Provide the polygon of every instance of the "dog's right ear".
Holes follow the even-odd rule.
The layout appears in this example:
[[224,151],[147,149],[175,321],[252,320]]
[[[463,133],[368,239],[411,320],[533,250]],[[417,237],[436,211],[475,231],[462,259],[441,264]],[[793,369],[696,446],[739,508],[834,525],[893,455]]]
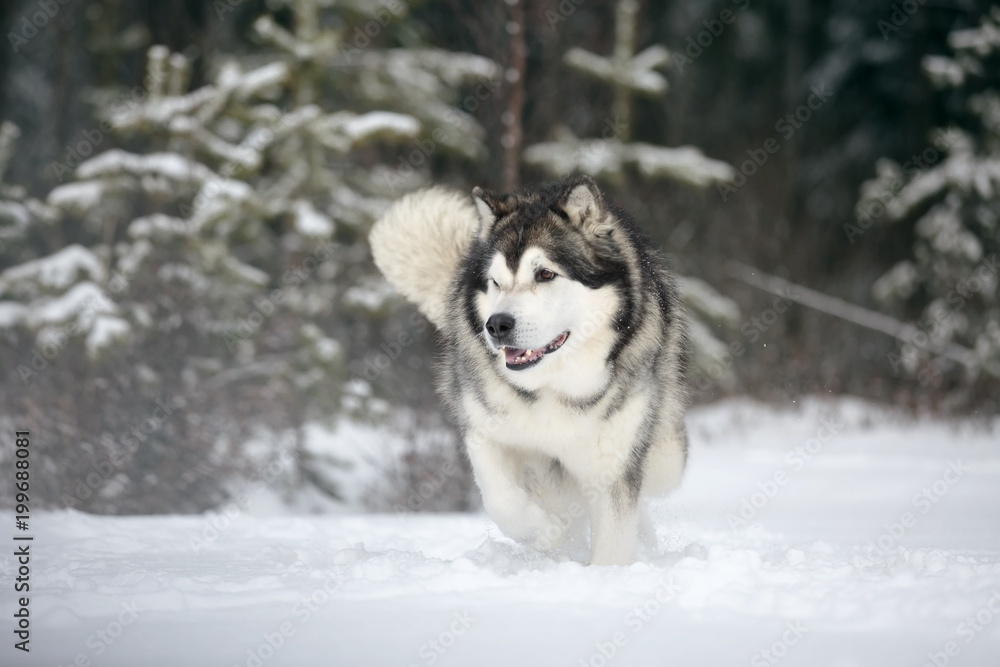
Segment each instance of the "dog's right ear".
[[490,233],[498,217],[504,214],[503,205],[503,199],[491,191],[476,186],[471,193],[479,215],[479,239],[486,239]]

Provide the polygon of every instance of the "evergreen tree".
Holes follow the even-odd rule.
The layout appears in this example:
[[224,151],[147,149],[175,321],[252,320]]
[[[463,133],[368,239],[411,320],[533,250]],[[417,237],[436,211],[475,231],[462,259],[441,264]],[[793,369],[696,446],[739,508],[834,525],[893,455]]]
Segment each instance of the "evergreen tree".
[[[0,232],[6,241],[4,255],[22,259],[0,274],[0,334],[12,353],[4,353],[1,392],[5,404],[39,436],[40,501],[101,512],[198,511],[218,505],[247,477],[306,493],[314,506],[339,493],[329,473],[337,461],[306,448],[301,427],[311,419],[330,422],[345,411],[364,418],[380,405],[363,379],[350,377],[349,362],[371,343],[362,337],[383,313],[386,294],[363,247],[371,221],[402,191],[426,182],[431,156],[450,152],[472,158],[482,153],[482,130],[470,115],[453,107],[462,86],[496,78],[494,63],[481,57],[422,48],[378,50],[371,44],[378,35],[406,28],[403,3],[330,10],[322,0],[293,0],[288,25],[268,14],[254,22],[256,37],[271,47],[267,56],[221,56],[210,62],[211,83],[189,91],[189,59],[160,45],[149,49],[145,80],[131,91],[102,91],[101,120],[51,170],[61,182],[41,202],[0,181]],[[0,172],[12,149],[16,129],[6,124],[0,132]],[[105,146],[112,132],[128,149]],[[229,3],[214,3],[220,13],[232,8]],[[407,149],[394,165],[398,145]]]
[[[952,56],[926,56],[922,65],[933,83],[965,108],[954,116],[954,125],[934,133],[927,149],[901,165],[885,158],[878,163],[876,177],[862,185],[857,224],[845,228],[854,243],[874,224],[894,225],[914,237],[912,255],[892,268],[872,286],[876,300],[918,314],[917,331],[888,360],[893,372],[913,374],[924,387],[951,390],[954,403],[975,400],[975,389],[994,388],[1000,375],[1000,186],[1000,85],[997,73],[1000,62],[1000,9],[994,8],[978,27],[951,32],[949,39]],[[972,349],[963,355],[946,357],[939,352],[951,344]]]
[[[580,171],[620,186],[631,168],[646,178],[673,180],[698,189],[730,182],[735,174],[731,165],[705,157],[698,148],[690,146],[672,148],[631,140],[633,95],[661,96],[669,90],[668,82],[656,69],[672,64],[674,55],[657,43],[636,54],[636,25],[639,9],[637,0],[619,0],[616,6],[615,36],[613,53],[609,58],[573,47],[565,54],[564,62],[574,69],[611,86],[614,92],[612,108],[600,139],[580,139],[565,127],[556,127],[554,141],[529,146],[524,153],[525,161],[560,177]],[[692,315],[693,364],[695,372],[720,382],[727,388],[732,388],[735,380],[731,365],[723,362],[727,355],[727,348],[712,332],[713,325],[738,326],[740,314],[736,303],[718,292],[702,279],[680,277],[681,294]]]

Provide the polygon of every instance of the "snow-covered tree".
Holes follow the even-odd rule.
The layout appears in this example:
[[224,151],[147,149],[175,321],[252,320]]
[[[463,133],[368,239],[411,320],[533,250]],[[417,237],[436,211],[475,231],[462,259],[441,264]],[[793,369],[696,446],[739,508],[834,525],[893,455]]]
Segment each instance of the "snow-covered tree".
[[[913,373],[925,386],[972,386],[978,378],[1000,378],[1000,218],[1000,79],[996,78],[1000,59],[1000,9],[994,7],[978,27],[950,33],[951,56],[926,56],[922,65],[933,83],[955,99],[965,101],[968,114],[955,119],[955,124],[934,134],[927,149],[902,165],[886,158],[877,163],[876,177],[862,185],[857,224],[846,228],[853,242],[862,242],[864,232],[874,224],[894,225],[915,238],[912,255],[899,263],[873,285],[873,294],[878,301],[919,313],[916,333],[888,358],[892,371]],[[936,353],[951,343],[971,349],[959,362]]]
[[[600,138],[578,138],[566,127],[556,127],[554,140],[529,146],[524,153],[525,161],[561,178],[578,171],[619,185],[630,168],[649,179],[670,179],[695,188],[704,189],[714,184],[731,182],[736,173],[729,164],[706,157],[701,150],[694,146],[667,147],[631,140],[633,96],[637,94],[654,97],[663,96],[669,89],[667,79],[656,70],[674,62],[671,52],[661,45],[654,44],[636,54],[636,27],[639,11],[638,0],[621,0],[617,3],[614,47],[612,56],[603,56],[574,47],[564,55],[564,62],[574,69],[611,86],[614,94],[611,112]],[[680,281],[681,294],[692,314],[693,364],[696,372],[704,374],[730,388],[734,381],[730,363],[721,363],[728,353],[726,347],[712,332],[713,324],[735,328],[739,322],[739,309],[735,302],[719,293],[703,280],[683,277]]]
[[[255,481],[279,464],[284,470],[265,481],[310,489],[316,498],[337,496],[329,468],[337,463],[305,448],[301,428],[309,419],[331,420],[344,411],[369,414],[379,406],[364,378],[351,377],[349,362],[367,346],[365,322],[378,317],[387,293],[362,248],[370,223],[402,190],[426,183],[430,156],[439,151],[474,157],[482,153],[482,130],[470,115],[452,106],[462,86],[496,78],[494,63],[481,57],[424,48],[381,50],[370,47],[372,36],[402,23],[406,5],[349,3],[333,12],[323,0],[288,0],[290,24],[266,14],[253,24],[257,38],[271,47],[268,56],[217,57],[209,63],[211,83],[190,91],[188,58],[159,45],[149,49],[146,77],[138,88],[100,93],[100,123],[50,169],[61,182],[40,202],[0,181],[0,234],[19,262],[0,273],[0,334],[13,350],[3,358],[3,401],[39,434],[37,454],[52,472],[37,485],[43,501],[101,511],[192,511],[214,506],[231,492],[235,473]],[[0,169],[13,150],[16,129],[6,124],[0,132]],[[104,149],[111,133],[123,148]]]

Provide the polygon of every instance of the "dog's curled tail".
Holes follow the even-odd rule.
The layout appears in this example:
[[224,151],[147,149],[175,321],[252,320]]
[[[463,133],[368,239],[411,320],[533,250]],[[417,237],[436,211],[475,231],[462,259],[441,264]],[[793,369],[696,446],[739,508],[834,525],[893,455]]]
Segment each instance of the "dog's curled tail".
[[409,194],[393,205],[373,226],[369,238],[375,263],[384,276],[438,328],[442,327],[447,304],[449,288],[463,256],[477,232],[479,224],[477,212],[469,196],[443,187],[434,187]]

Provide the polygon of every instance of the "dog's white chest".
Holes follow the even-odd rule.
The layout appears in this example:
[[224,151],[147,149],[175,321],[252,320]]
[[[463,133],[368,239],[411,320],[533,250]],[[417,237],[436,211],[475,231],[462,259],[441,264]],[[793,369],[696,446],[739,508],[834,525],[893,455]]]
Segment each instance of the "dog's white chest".
[[466,396],[465,405],[466,413],[470,419],[470,434],[514,449],[546,455],[575,467],[574,461],[586,468],[609,463],[609,458],[617,460],[628,456],[646,411],[647,396],[640,391],[626,399],[622,405],[610,412],[607,400],[586,408],[568,406],[554,394],[540,394],[530,405],[518,400],[504,402],[496,413],[487,410],[470,396]]

